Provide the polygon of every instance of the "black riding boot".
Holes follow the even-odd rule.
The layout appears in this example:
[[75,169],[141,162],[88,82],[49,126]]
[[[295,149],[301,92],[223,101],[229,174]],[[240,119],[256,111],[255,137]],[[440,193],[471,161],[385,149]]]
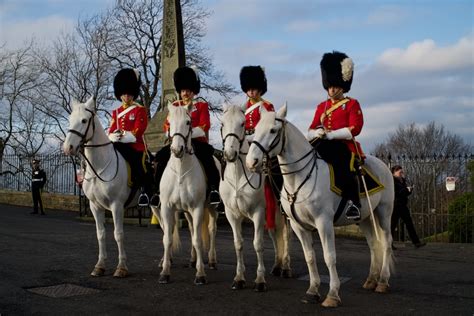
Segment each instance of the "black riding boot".
[[360,206],[361,208],[359,193],[359,182],[355,173],[351,173],[351,179],[349,185],[347,189],[347,194],[348,200],[345,214],[347,219],[356,220],[356,221],[361,219]]
[[160,203],[160,196],[159,198],[160,190],[160,183],[165,169],[170,158],[171,153],[170,149],[170,145],[167,145],[157,152],[154,158],[155,166],[155,171],[154,180],[157,188],[150,201],[150,205],[155,207],[159,207]]
[[220,177],[219,172],[215,164],[213,156],[214,149],[210,144],[194,140],[192,142],[196,157],[200,160],[203,165],[208,181],[209,201],[210,205],[218,205],[221,201],[220,195],[218,191],[220,181]]

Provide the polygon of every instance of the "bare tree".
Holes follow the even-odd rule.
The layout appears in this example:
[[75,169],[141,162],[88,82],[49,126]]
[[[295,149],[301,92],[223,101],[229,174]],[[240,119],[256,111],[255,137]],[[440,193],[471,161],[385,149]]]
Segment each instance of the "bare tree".
[[[443,125],[437,125],[434,121],[423,127],[417,126],[414,122],[405,126],[400,125],[394,133],[389,135],[386,141],[376,146],[374,153],[390,165],[399,164],[403,166],[409,179],[415,186],[414,195],[411,200],[419,212],[435,211],[440,209],[447,210],[446,203],[453,198],[454,194],[449,195],[444,187],[444,182],[447,176],[458,178],[457,188],[468,188],[468,172],[465,163],[471,159],[472,147],[464,143],[461,137],[446,131]],[[464,191],[458,189],[458,194]]]
[[35,97],[42,84],[40,77],[40,69],[35,62],[33,52],[36,44],[32,41],[25,46],[26,47],[11,51],[5,51],[0,54],[1,72],[1,86],[0,90],[1,96],[0,113],[1,111],[0,126],[0,135],[3,145],[2,152],[8,150],[14,153],[25,156],[32,156],[38,153],[45,143],[50,134],[50,126],[38,110],[35,103]]

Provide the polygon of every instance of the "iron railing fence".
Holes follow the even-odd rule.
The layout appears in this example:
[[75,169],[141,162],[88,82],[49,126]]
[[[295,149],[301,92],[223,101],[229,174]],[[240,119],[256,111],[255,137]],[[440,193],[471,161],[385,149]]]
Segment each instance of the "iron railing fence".
[[[47,179],[44,189],[47,192],[78,195],[79,189],[75,182],[75,166],[79,166],[79,160],[75,157],[70,157],[57,153],[59,154],[37,155],[33,158],[40,159],[40,167],[45,171]],[[0,162],[0,188],[21,191],[31,191],[31,186],[32,166],[31,164],[33,157],[13,155],[9,154],[3,156]]]
[[[449,214],[448,207],[454,200],[467,192],[473,193],[466,164],[474,160],[474,154],[457,154],[448,156],[412,157],[405,155],[394,155],[378,156],[390,167],[398,163],[404,168],[410,182],[415,188],[409,200],[409,206],[420,238],[427,238],[434,241],[443,241],[472,242],[474,219],[474,211],[471,205],[466,205],[465,211],[458,214]],[[80,162],[78,158],[73,158],[60,154],[35,156],[41,160],[41,166],[46,172],[48,179],[44,190],[50,192],[75,195],[80,196],[81,192],[75,181],[75,174]],[[4,155],[0,163],[0,188],[21,191],[29,191],[31,184],[31,163],[32,157],[24,157],[13,155]],[[139,217],[148,218],[152,215],[148,209],[130,208],[126,213],[126,217]],[[456,178],[455,191],[447,191],[445,182],[447,176]],[[81,204],[81,214],[91,214],[85,202]],[[401,239],[405,238],[406,233],[400,229],[400,236],[395,236]]]

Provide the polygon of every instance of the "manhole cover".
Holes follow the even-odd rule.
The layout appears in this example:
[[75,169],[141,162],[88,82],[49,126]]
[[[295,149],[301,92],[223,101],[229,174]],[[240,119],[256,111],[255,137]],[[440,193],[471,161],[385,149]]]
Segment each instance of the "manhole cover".
[[[321,283],[325,283],[329,284],[330,279],[328,275],[320,275],[320,277]],[[343,284],[352,279],[349,277],[340,276],[339,279],[340,279],[340,283]],[[304,281],[308,281],[310,280],[309,273],[298,278],[298,280]]]
[[44,287],[39,287],[27,289],[27,291],[37,294],[49,297],[58,298],[76,296],[81,295],[85,295],[99,293],[100,290],[89,288],[84,287],[72,284],[61,284],[59,285],[50,286]]

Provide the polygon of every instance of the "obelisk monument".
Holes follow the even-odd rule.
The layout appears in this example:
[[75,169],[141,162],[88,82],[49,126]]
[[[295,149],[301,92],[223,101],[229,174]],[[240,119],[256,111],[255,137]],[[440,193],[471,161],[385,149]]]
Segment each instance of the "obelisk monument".
[[167,116],[167,105],[168,101],[173,101],[177,99],[177,95],[174,87],[173,76],[174,72],[177,68],[185,65],[185,57],[184,40],[181,7],[180,0],[164,0],[163,11],[162,44],[161,42],[161,94],[160,105],[158,110],[150,121],[145,135],[148,148],[150,151],[155,152],[162,147],[165,139],[165,135],[163,131],[163,126]]

